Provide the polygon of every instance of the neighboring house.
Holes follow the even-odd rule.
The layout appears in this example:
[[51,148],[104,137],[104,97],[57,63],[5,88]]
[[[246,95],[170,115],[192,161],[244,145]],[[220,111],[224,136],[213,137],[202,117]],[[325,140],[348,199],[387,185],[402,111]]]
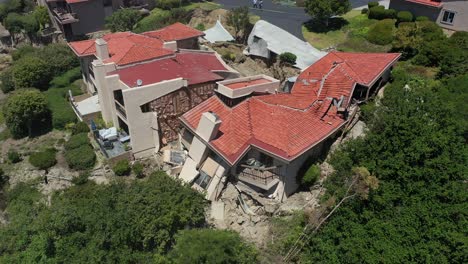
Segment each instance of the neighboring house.
[[281,201],[291,195],[297,188],[296,176],[306,161],[316,159],[339,131],[348,123],[350,115],[357,109],[356,104],[377,93],[378,89],[389,79],[391,70],[401,54],[391,53],[348,53],[332,52],[322,58],[299,75],[290,93],[274,93],[279,85],[278,81],[265,76],[257,76],[218,82],[217,94],[183,115],[181,119],[184,128],[181,132],[182,143],[189,149],[189,155],[179,176],[182,180],[191,184],[197,189],[206,190],[207,199],[216,200],[228,176],[241,183],[243,187]]
[[[136,34],[129,32],[122,32],[105,35],[102,39],[72,42],[68,44],[80,59],[84,81],[87,85],[89,93],[94,95],[98,102],[103,119],[126,132],[130,137],[130,143],[135,157],[147,156],[159,150],[161,146],[178,139],[179,122],[178,117],[187,111],[210,97],[213,93],[216,81],[238,76],[237,72],[230,69],[216,53],[193,50],[179,49],[178,46],[189,47],[199,45],[193,42],[204,33],[178,23],[157,31]],[[94,99],[89,99],[91,106]]]
[[415,17],[420,16],[427,16],[430,20],[435,22],[443,28],[455,31],[468,31],[468,0],[391,0],[389,7],[398,11],[410,11]]
[[148,6],[148,4],[153,3],[153,1],[145,0],[39,0],[40,4],[48,7],[53,25],[62,32],[67,40],[72,40],[81,36],[104,29],[105,22],[105,18],[120,8],[132,6]]
[[231,34],[224,28],[219,20],[217,20],[215,25],[211,28],[204,31],[205,35],[204,38],[211,43],[220,42],[233,41],[235,40]]
[[245,52],[247,55],[251,55],[261,57],[268,59],[275,59],[277,55],[279,55],[285,52],[291,52],[297,56],[296,63],[294,66],[302,70],[311,65],[322,57],[326,55],[326,52],[319,51],[306,42],[299,39],[288,32],[274,25],[260,19],[254,26],[248,38],[248,46]]

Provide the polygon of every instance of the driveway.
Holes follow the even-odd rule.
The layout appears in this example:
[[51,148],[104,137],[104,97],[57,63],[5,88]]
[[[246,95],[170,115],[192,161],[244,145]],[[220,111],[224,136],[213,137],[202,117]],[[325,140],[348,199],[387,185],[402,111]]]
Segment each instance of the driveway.
[[[261,19],[277,26],[287,31],[300,39],[304,40],[302,33],[302,24],[308,21],[311,17],[305,13],[304,9],[298,7],[281,5],[273,3],[272,0],[264,0],[263,9],[254,9],[252,0],[214,0],[226,9],[230,9],[242,6],[249,6],[250,12],[261,17]],[[373,0],[350,0],[352,8],[356,8],[364,5]]]

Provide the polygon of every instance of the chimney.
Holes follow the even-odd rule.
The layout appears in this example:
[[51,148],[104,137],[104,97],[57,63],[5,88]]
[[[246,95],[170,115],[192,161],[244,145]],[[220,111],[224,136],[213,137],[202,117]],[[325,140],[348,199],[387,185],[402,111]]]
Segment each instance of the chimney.
[[[202,114],[202,115],[196,130],[197,134],[205,141],[208,142],[216,137],[220,124],[221,126],[221,121],[215,113],[211,112],[206,112]],[[191,145],[189,151],[189,155],[196,164],[199,165],[205,160],[209,153],[209,149],[205,143],[197,137],[194,137]]]
[[104,39],[100,38],[95,41],[96,52],[96,56],[101,60],[104,60],[109,58],[109,54],[108,45],[106,41]]
[[208,142],[215,138],[218,132],[221,121],[217,115],[215,113],[211,112],[206,112],[202,114],[202,115],[197,128],[197,134],[207,142]]
[[172,41],[168,42],[164,42],[163,44],[163,48],[166,49],[174,51],[177,51],[178,50],[177,43],[176,41]]

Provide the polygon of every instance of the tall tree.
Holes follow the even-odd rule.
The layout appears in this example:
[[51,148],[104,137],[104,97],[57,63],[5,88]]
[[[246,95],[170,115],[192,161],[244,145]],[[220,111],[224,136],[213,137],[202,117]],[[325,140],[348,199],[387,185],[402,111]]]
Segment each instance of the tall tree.
[[315,19],[322,22],[328,27],[330,17],[344,14],[350,10],[350,5],[349,0],[306,0],[305,3],[305,11]]
[[46,97],[37,90],[33,89],[22,89],[17,91],[9,97],[3,109],[6,124],[15,139],[27,136],[32,136],[36,133],[42,132],[44,130],[50,128],[51,114],[47,102]]
[[246,38],[250,32],[252,26],[249,19],[249,10],[247,6],[242,6],[244,7],[240,7],[232,9],[228,12],[227,17],[227,24],[235,29],[235,36],[238,41],[244,43],[246,39]]

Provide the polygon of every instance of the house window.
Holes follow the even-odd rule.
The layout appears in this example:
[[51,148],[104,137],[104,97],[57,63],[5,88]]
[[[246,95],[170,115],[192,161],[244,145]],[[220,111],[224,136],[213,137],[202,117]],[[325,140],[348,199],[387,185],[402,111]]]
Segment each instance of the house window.
[[200,173],[196,179],[195,179],[194,183],[195,183],[199,186],[204,189],[206,189],[211,180],[211,177],[203,171],[200,171]]
[[142,113],[147,113],[152,111],[151,106],[150,108],[150,103],[146,103],[146,104],[140,106]]
[[453,24],[453,20],[454,20],[455,13],[452,11],[445,10],[442,18],[442,22],[450,24]]

